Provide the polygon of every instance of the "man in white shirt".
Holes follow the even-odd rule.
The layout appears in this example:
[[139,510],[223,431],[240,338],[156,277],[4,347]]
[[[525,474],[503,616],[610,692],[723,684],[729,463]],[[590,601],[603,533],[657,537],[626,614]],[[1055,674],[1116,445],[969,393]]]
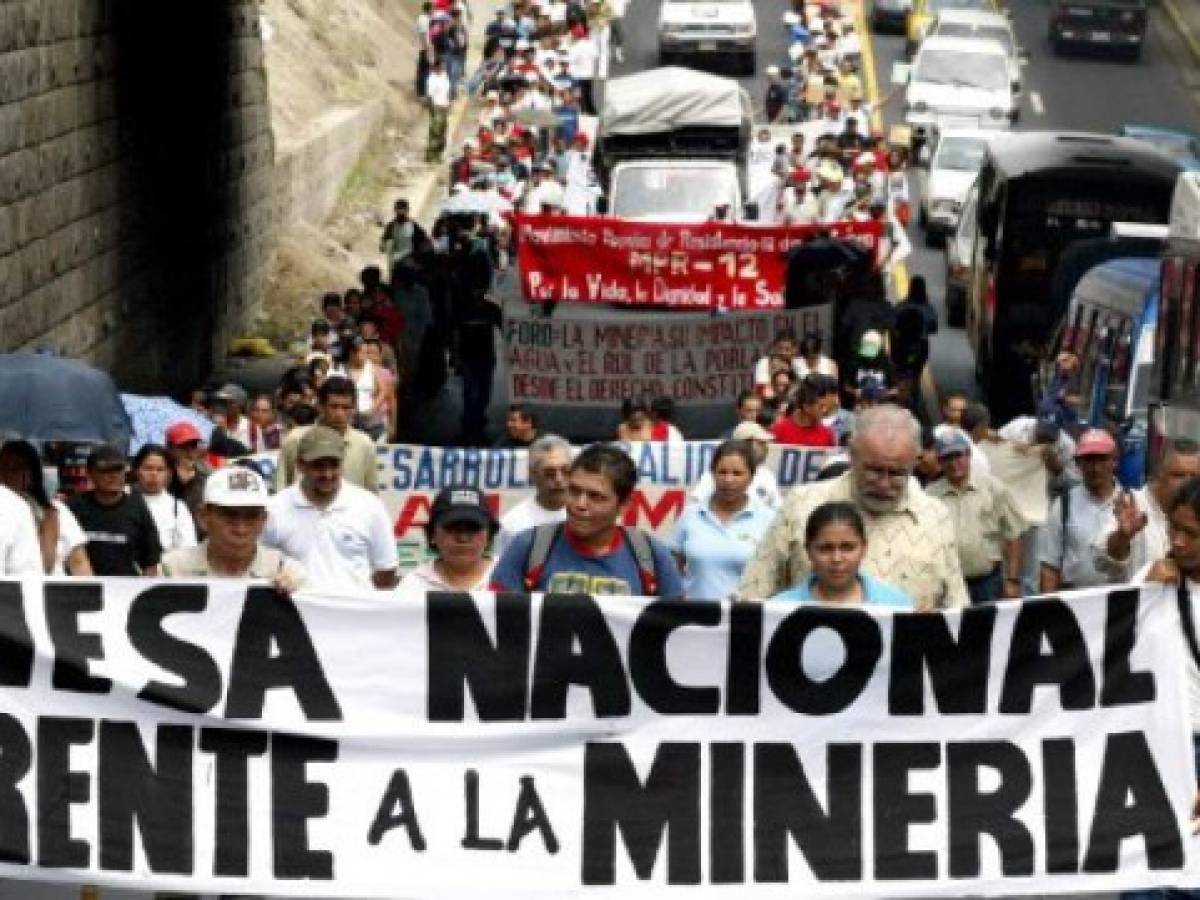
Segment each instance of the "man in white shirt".
[[1200,475],[1200,444],[1192,440],[1182,439],[1170,443],[1154,478],[1145,488],[1131,492],[1121,492],[1115,500],[1112,520],[1093,540],[1097,569],[1107,574],[1116,582],[1127,582],[1141,569],[1150,563],[1167,556],[1170,548],[1166,510],[1173,494],[1188,479]]
[[429,107],[429,126],[426,153],[426,163],[440,162],[445,148],[448,119],[452,98],[452,85],[443,60],[439,58],[435,61],[426,81],[426,97]]
[[576,26],[571,33],[573,40],[568,50],[569,64],[569,73],[577,86],[580,96],[582,113],[586,115],[597,115],[593,92],[593,87],[597,72],[598,56],[596,45],[582,26]]
[[35,523],[30,505],[18,494],[6,487],[0,486],[0,576],[43,575],[42,556]]
[[300,481],[275,496],[268,507],[268,519],[262,540],[264,545],[277,549],[300,562],[308,573],[308,583],[316,587],[347,587],[389,589],[397,585],[398,561],[392,523],[379,497],[342,479],[341,468],[346,446],[341,435],[327,426],[317,425],[305,432],[297,447],[297,462],[301,475]]
[[1099,586],[1110,582],[1109,576],[1097,569],[1091,539],[1112,520],[1114,502],[1118,493],[1115,476],[1117,447],[1112,436],[1102,429],[1090,429],[1080,436],[1076,449],[1076,459],[1084,484],[1075,486],[1053,502],[1041,534],[1040,561],[1040,591],[1046,594],[1060,590]]
[[555,435],[546,435],[533,442],[529,449],[528,463],[529,475],[535,486],[535,495],[523,501],[502,516],[494,555],[499,558],[515,536],[523,531],[545,524],[554,524],[565,521],[568,477],[572,458],[572,447],[566,440]]

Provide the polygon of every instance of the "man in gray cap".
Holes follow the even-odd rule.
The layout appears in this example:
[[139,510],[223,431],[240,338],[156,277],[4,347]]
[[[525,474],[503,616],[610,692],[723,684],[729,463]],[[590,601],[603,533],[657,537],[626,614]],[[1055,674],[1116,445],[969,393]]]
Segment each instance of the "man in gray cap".
[[262,542],[300,561],[307,571],[309,585],[344,589],[349,586],[386,589],[396,587],[398,561],[392,524],[381,500],[376,495],[342,479],[342,464],[347,449],[342,434],[324,425],[315,425],[304,433],[296,446],[296,461],[301,479],[271,499]]
[[[210,401],[214,420],[224,436],[235,441],[248,452],[252,444],[250,420],[245,414],[249,401],[248,392],[236,383],[227,383],[212,394]],[[221,444],[220,436],[216,435],[209,443]],[[215,451],[227,456],[242,455],[237,453],[221,453],[219,448]]]
[[1021,596],[1022,536],[1029,526],[1019,510],[1012,493],[1006,485],[988,473],[972,470],[971,442],[962,430],[952,427],[943,432],[936,440],[936,451],[943,475],[925,488],[926,493],[941,500],[951,512],[960,562],[971,601],[975,604]]

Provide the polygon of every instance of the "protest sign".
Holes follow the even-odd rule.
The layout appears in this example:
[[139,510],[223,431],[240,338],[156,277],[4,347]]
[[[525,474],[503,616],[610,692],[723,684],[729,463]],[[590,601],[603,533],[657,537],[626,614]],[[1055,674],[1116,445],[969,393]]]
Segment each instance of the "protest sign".
[[790,329],[796,334],[818,333],[831,345],[832,311],[829,304],[801,310],[733,314],[715,318],[707,314],[669,313],[614,314],[601,318],[543,317],[533,307],[505,308],[506,369],[511,402],[537,406],[590,405],[614,408],[624,399],[667,396],[683,407],[707,405],[728,411],[740,392],[751,388],[755,363],[764,355],[777,332]]
[[528,301],[663,307],[700,310],[782,309],[788,250],[822,232],[849,239],[874,252],[882,228],[879,223],[839,222],[810,226],[761,226],[726,222],[680,223],[647,222],[604,217],[517,215],[518,264],[523,294]]
[[[535,493],[528,471],[528,454],[526,450],[424,447],[412,445],[393,445],[380,448],[379,492],[393,520],[402,569],[412,569],[426,559],[425,528],[434,497],[442,488],[465,483],[475,485],[486,494],[491,509],[498,517]],[[639,471],[639,482],[625,513],[624,523],[648,530],[665,539],[671,535],[690,493],[710,466],[718,442],[633,443],[628,447]],[[767,461],[782,490],[814,479],[830,450],[824,448],[772,447]]]
[[1125,588],[945,613],[607,597],[439,594],[403,596],[301,594],[291,598],[235,580],[194,584],[131,579],[56,581],[0,582],[5,650],[0,676],[0,877],[57,880],[147,890],[313,897],[687,897],[828,897],[1004,895],[1192,884],[1189,818],[1194,784],[1178,618],[1172,597]]

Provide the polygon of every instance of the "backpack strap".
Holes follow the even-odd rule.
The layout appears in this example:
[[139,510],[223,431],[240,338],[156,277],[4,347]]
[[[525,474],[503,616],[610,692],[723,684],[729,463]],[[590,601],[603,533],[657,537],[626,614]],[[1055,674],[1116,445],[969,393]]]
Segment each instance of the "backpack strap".
[[635,558],[639,571],[643,594],[650,597],[657,596],[658,592],[657,561],[649,535],[636,527],[622,526],[623,535]]
[[525,561],[523,582],[527,593],[535,590],[543,572],[548,558],[564,527],[562,523],[538,525],[533,530],[534,534],[530,545],[530,549]]
[[1074,486],[1069,485],[1060,498],[1060,504],[1062,536],[1060,546],[1060,579],[1065,580],[1065,563],[1068,546],[1068,525],[1070,517],[1070,498]]

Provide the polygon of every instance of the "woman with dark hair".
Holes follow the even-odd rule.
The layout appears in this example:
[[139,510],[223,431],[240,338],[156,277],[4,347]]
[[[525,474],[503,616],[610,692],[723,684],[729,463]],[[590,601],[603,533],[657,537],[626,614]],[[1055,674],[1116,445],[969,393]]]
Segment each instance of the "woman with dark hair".
[[621,411],[621,420],[617,429],[617,440],[627,442],[644,442],[653,440],[654,424],[649,403],[644,399],[627,399],[622,402]]
[[800,354],[797,360],[799,364],[801,378],[814,374],[838,379],[838,367],[836,362],[831,358],[823,353],[823,337],[819,334],[811,332],[806,334],[800,343]]
[[488,550],[499,528],[499,523],[491,511],[482,492],[470,485],[445,487],[435,498],[425,530],[428,544],[435,554],[435,558],[407,574],[396,588],[401,596],[416,597],[430,591],[464,591],[487,590],[495,563]]
[[757,466],[757,455],[749,441],[729,440],[717,446],[710,468],[714,489],[706,503],[690,503],[677,523],[671,548],[682,571],[686,597],[696,599],[727,599],[735,592],[743,570],[774,518],[774,512],[749,491]]
[[670,397],[662,396],[652,400],[650,404],[650,410],[652,422],[651,440],[662,442],[684,440],[682,433],[674,423],[676,412],[675,402]]
[[871,604],[906,609],[914,609],[914,601],[901,590],[861,572],[860,568],[867,549],[867,541],[864,521],[857,508],[849,501],[831,501],[820,505],[809,515],[805,530],[805,551],[808,557],[811,573],[803,583],[777,594],[773,599],[801,602],[819,602],[833,604]]
[[912,277],[907,298],[895,307],[895,318],[891,330],[891,355],[894,366],[900,402],[914,409],[919,394],[918,384],[929,357],[929,337],[937,331],[936,313],[929,302],[926,283],[923,276],[917,275]]
[[74,515],[64,503],[49,496],[45,487],[42,463],[39,453],[33,445],[23,439],[6,442],[0,450],[0,483],[22,497],[30,505],[37,528],[44,571],[48,574],[65,574],[79,576],[89,576],[93,574],[87,552],[87,537]]
[[164,446],[146,443],[135,456],[132,465],[134,488],[141,495],[155,522],[163,552],[194,547],[197,543],[197,533],[194,520],[182,492],[171,455]]

